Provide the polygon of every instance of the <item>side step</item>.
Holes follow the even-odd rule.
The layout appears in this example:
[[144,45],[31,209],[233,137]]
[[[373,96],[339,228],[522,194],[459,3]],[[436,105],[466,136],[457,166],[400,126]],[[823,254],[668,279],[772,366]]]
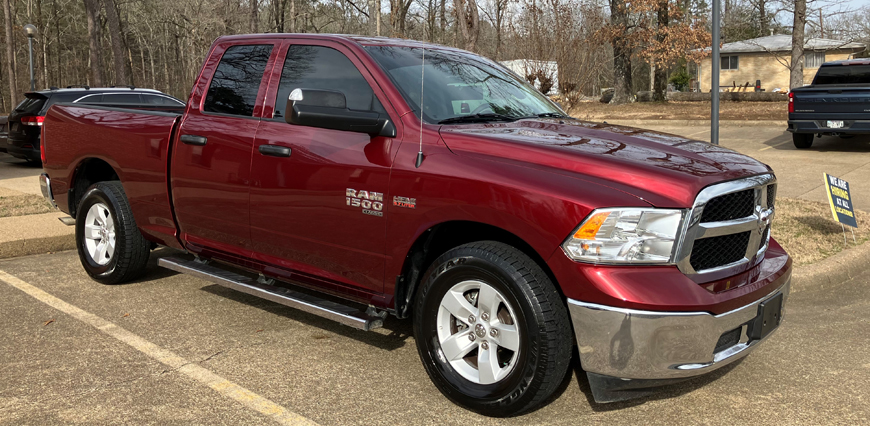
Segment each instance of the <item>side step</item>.
[[174,257],[159,258],[158,265],[162,267],[209,281],[225,287],[265,299],[294,308],[358,329],[366,331],[382,327],[384,317],[370,314],[359,309],[282,287],[262,283],[252,278],[210,265],[191,260],[187,260]]

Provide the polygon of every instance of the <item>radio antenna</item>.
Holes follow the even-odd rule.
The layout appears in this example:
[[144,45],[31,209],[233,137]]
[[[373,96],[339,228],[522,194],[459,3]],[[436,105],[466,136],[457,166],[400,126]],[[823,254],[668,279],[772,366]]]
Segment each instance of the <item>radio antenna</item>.
[[423,133],[423,106],[424,86],[425,64],[425,48],[423,48],[422,60],[421,69],[421,88],[420,111],[420,131],[419,150],[416,159],[416,168],[420,167],[424,158],[422,149]]

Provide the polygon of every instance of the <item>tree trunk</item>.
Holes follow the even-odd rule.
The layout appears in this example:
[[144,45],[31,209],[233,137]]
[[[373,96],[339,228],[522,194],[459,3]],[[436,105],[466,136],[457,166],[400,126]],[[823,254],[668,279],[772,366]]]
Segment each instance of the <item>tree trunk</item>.
[[[659,63],[655,70],[654,80],[653,102],[667,102],[666,95],[667,88],[668,68],[665,63]],[[669,12],[668,10],[669,4],[668,0],[660,0],[658,4],[657,19],[658,30],[656,37],[661,46],[666,40],[666,34],[665,30],[669,25]]]
[[793,27],[790,72],[790,88],[796,88],[804,85],[803,73],[804,59],[804,41],[806,18],[806,0],[794,0],[794,6]]
[[250,30],[253,34],[258,33],[258,27],[259,15],[258,17],[259,7],[258,0],[251,0]]
[[464,49],[471,51],[476,50],[477,43],[479,36],[479,29],[480,31],[478,9],[476,0],[454,0],[454,7],[456,11],[457,19],[457,25],[460,30],[464,40]]
[[368,35],[374,36],[378,35],[378,16],[380,12],[380,0],[368,0],[368,10],[367,29]]
[[290,33],[297,33],[297,17],[296,4],[296,0],[290,0],[290,13],[291,17],[290,22]]
[[628,13],[624,0],[610,0],[611,18],[611,25],[618,29],[618,35],[613,39],[614,71],[614,82],[613,80],[614,94],[610,102],[612,104],[623,104],[631,102],[632,83],[631,78],[631,51],[626,39],[623,35],[628,23]]
[[5,20],[6,52],[6,77],[8,80],[11,102],[10,110],[16,106],[19,100],[17,90],[15,69],[14,64],[14,40],[12,30],[12,21],[10,0],[4,0],[3,4]]
[[91,85],[98,87],[103,86],[102,63],[102,58],[100,42],[101,34],[99,19],[100,11],[99,4],[99,0],[84,0],[84,2],[87,18],[87,22],[89,41],[89,61],[91,72]]
[[111,45],[115,75],[115,85],[123,85],[131,83],[125,59],[125,42],[121,28],[119,15],[115,4],[113,0],[104,0],[104,5],[111,41]]

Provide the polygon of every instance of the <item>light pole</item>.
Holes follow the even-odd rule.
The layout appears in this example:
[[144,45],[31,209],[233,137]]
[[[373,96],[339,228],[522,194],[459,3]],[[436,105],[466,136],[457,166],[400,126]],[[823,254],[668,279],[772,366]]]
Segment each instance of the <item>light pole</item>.
[[712,69],[711,78],[711,144],[719,145],[719,104],[720,98],[719,94],[720,74],[720,48],[719,44],[720,40],[720,14],[721,0],[714,0],[712,8],[712,48],[711,69]]
[[35,92],[35,85],[33,63],[33,45],[32,47],[33,38],[37,32],[37,28],[31,24],[26,24],[24,28],[25,33],[28,38],[29,46],[29,58],[30,80],[30,90]]

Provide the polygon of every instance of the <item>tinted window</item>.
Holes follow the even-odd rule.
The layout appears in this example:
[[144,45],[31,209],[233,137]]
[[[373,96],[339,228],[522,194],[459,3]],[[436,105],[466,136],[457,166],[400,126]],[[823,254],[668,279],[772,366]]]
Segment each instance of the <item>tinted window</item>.
[[15,108],[15,112],[24,115],[35,115],[39,113],[44,104],[46,100],[44,97],[39,96],[37,97],[28,97],[24,100]]
[[321,46],[310,46],[294,45],[289,47],[282,74],[275,109],[275,118],[283,116],[289,94],[295,88],[310,89],[335,90],[342,92],[346,97],[348,109],[359,110],[369,110],[384,111],[368,83],[353,63],[342,53],[334,49]]
[[[96,103],[101,103],[103,98],[103,95],[89,95],[76,100],[77,103],[93,104]],[[58,102],[65,102],[62,100],[58,100]]]
[[817,85],[854,84],[870,84],[870,65],[833,65],[831,66],[824,66],[819,69],[812,84]]
[[111,104],[140,104],[141,100],[138,94],[105,94],[103,96],[102,103]]
[[251,45],[247,46],[232,46],[224,53],[209,87],[204,104],[204,111],[246,116],[252,116],[260,84],[272,49],[272,45]]
[[739,56],[721,56],[721,60],[720,65],[721,69],[726,70],[730,69],[731,70],[735,70],[739,69]]

